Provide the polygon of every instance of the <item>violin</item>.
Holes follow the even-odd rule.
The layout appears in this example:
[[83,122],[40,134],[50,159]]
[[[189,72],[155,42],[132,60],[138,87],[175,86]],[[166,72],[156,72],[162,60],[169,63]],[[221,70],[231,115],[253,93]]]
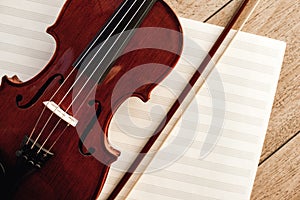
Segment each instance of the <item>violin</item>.
[[[9,78],[3,76],[0,88],[0,109],[4,111],[0,115],[0,196],[6,199],[96,199],[99,195],[104,184],[111,164],[116,161],[121,152],[113,148],[108,139],[110,122],[115,113],[123,102],[132,97],[137,97],[145,102],[149,100],[151,91],[170,73],[179,59],[182,48],[183,38],[181,26],[175,14],[166,3],[161,0],[138,0],[108,1],[90,0],[85,2],[73,0],[67,0],[54,25],[48,28],[47,32],[54,37],[57,47],[53,56],[49,62],[38,75],[26,82],[21,82],[16,76]],[[220,46],[245,7],[249,0],[243,0],[239,7],[181,93],[157,128],[141,150],[137,157],[107,199],[115,199],[118,194],[154,143],[164,128],[194,85]]]
[[151,91],[160,83],[174,67],[179,58],[183,43],[181,26],[175,14],[166,3],[161,0],[117,0],[113,1],[99,0],[80,1],[76,0],[67,0],[62,9],[56,21],[47,31],[56,40],[56,50],[48,64],[44,67],[40,73],[28,81],[22,82],[16,77],[2,77],[0,89],[0,168],[0,194],[2,199],[96,199],[104,185],[110,166],[120,154],[119,150],[114,149],[108,140],[108,130],[112,117],[120,105],[128,98],[134,96],[145,102],[149,99]]

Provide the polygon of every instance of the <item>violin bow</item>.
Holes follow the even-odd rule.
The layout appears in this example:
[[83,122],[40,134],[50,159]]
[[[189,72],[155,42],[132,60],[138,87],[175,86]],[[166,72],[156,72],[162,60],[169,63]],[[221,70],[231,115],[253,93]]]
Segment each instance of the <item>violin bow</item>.
[[[238,19],[244,9],[249,2],[249,0],[243,0],[235,12],[232,17],[223,30],[201,63],[198,68],[194,73],[177,99],[173,104],[157,128],[152,136],[150,137],[133,162],[110,194],[107,199],[111,200],[115,199],[131,177],[132,175],[144,158],[156,141],[161,134],[164,128],[169,122],[179,107],[181,102],[185,99],[190,91],[202,74],[205,69],[211,61],[213,57],[221,45],[231,29]],[[226,51],[231,43],[238,33],[244,26],[256,8],[260,1],[261,0],[257,0],[256,4],[252,8],[240,27],[235,33],[232,38],[229,42],[227,46],[217,60],[214,65],[215,66],[219,61]],[[213,68],[206,74],[209,75]],[[197,88],[200,89],[201,85]]]

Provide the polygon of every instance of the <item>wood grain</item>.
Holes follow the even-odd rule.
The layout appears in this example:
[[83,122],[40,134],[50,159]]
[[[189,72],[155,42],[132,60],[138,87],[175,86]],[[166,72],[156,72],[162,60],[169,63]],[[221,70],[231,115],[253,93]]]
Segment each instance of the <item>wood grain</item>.
[[[299,177],[300,177],[299,158],[300,154],[299,147],[300,143],[299,136],[294,137],[300,130],[300,52],[299,48],[300,44],[300,1],[280,0],[262,0],[251,18],[247,23],[243,31],[284,41],[287,43],[287,47],[275,97],[269,124],[261,157],[260,163],[264,163],[259,168],[252,194],[252,199],[300,199],[299,188],[300,184]],[[203,21],[229,0],[208,1],[210,0],[166,0],[179,16],[190,18],[196,20]],[[227,22],[233,12],[241,1],[236,0],[207,22],[209,23],[224,26]],[[264,195],[264,191],[267,191],[268,195]],[[256,0],[252,0],[252,6]]]
[[300,133],[295,138],[288,143],[271,157],[267,162],[265,162],[259,166],[256,179],[254,186],[252,195],[251,199],[255,200],[262,199],[299,199],[300,195],[300,178],[299,174],[300,168],[300,154],[299,156],[300,148]]

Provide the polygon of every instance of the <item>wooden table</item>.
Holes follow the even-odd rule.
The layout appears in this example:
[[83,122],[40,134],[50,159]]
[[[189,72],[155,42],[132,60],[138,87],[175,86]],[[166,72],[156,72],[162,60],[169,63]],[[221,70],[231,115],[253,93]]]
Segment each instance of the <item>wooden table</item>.
[[[263,149],[252,193],[251,199],[290,199],[300,199],[300,100],[300,0],[262,0],[249,21],[247,23],[243,31],[284,41],[288,43],[275,98]],[[229,1],[227,0],[219,0],[215,1],[209,0],[166,0],[179,16],[189,18],[196,20],[203,21]],[[227,6],[219,13],[210,19],[208,23],[224,26],[242,0],[235,0]],[[253,4],[256,0],[249,0]],[[250,10],[250,7],[245,11]]]

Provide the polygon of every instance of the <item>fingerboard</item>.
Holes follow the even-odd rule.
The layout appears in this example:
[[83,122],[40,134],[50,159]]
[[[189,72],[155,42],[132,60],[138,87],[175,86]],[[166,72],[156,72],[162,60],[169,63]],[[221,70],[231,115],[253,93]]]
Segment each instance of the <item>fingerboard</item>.
[[108,72],[110,68],[113,64],[115,60],[120,54],[135,32],[135,28],[139,27],[139,26],[157,0],[125,0],[119,7],[106,24],[98,33],[94,39],[93,39],[80,56],[74,63],[73,66],[84,72],[86,74],[99,82],[103,79]]

